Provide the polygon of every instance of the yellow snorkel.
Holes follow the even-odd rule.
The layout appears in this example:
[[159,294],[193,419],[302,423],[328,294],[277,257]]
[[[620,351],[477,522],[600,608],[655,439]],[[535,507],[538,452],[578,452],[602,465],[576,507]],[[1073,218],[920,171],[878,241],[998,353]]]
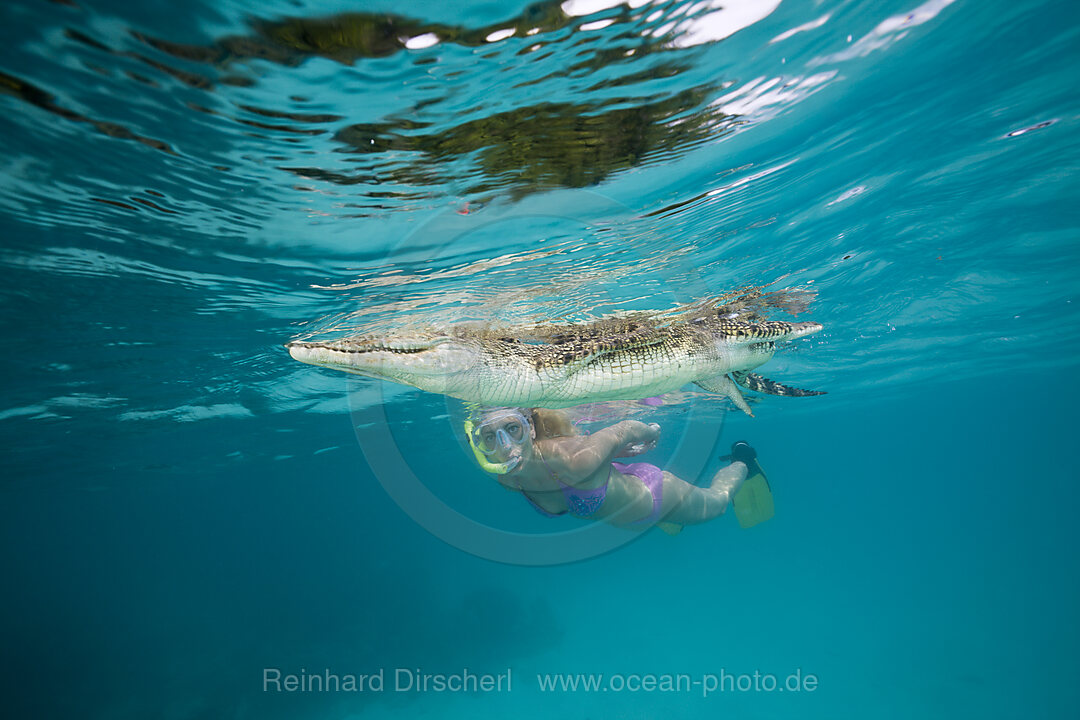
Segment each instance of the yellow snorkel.
[[521,461],[521,457],[514,457],[510,461],[503,463],[492,463],[487,457],[476,445],[473,436],[475,427],[472,419],[467,419],[464,424],[466,438],[477,462],[484,471],[498,475],[506,474],[513,470]]

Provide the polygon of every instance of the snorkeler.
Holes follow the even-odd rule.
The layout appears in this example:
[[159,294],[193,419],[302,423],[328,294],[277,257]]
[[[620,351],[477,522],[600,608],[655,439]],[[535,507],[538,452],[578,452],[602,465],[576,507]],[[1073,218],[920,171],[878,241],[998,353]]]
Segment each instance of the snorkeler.
[[748,465],[757,469],[756,454],[746,443],[736,443],[732,450],[732,463],[716,472],[708,488],[695,486],[649,463],[617,463],[614,459],[639,455],[655,447],[660,435],[660,426],[627,419],[588,435],[581,434],[564,412],[546,409],[492,408],[473,416],[465,424],[466,436],[481,467],[496,475],[499,483],[510,490],[521,492],[537,511],[550,517],[566,514],[581,518],[601,519],[621,527],[635,528],[655,525],[672,535],[687,525],[702,523],[723,514],[748,476]]

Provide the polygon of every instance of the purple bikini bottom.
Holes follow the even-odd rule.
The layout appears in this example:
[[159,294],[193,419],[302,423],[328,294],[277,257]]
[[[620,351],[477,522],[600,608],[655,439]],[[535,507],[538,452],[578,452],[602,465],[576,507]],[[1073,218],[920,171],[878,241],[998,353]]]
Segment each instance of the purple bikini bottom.
[[[653,510],[647,517],[628,523],[632,525],[653,525],[659,517],[661,509],[663,485],[663,473],[661,469],[648,463],[638,463],[628,464],[613,462],[612,467],[621,474],[636,477],[641,480],[653,497]],[[566,500],[569,512],[576,517],[589,517],[597,511],[605,498],[610,476],[602,487],[590,490],[581,490],[565,484],[552,473],[553,477],[559,485]],[[523,495],[536,510],[547,517],[555,517],[567,512],[552,513],[542,507],[526,493],[522,491]]]
[[641,463],[625,464],[617,462],[611,463],[616,471],[624,475],[634,476],[640,479],[653,496],[653,508],[651,513],[646,517],[630,523],[634,525],[643,524],[654,524],[659,517],[662,503],[663,479],[663,473],[661,469],[648,463]]

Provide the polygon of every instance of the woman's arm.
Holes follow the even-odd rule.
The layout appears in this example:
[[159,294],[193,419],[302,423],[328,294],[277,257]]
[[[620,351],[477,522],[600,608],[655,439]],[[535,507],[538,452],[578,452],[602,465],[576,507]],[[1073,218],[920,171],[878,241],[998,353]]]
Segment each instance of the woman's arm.
[[626,420],[598,431],[590,435],[561,439],[559,450],[563,461],[571,475],[581,478],[588,477],[600,466],[609,462],[629,445],[636,444],[646,444],[654,442],[659,438],[660,431],[658,425],[650,425],[634,420]]

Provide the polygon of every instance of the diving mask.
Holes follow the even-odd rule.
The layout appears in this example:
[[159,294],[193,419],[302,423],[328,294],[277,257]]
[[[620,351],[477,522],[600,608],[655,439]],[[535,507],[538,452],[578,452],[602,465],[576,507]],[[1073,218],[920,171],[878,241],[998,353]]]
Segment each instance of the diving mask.
[[486,455],[492,455],[500,450],[509,451],[515,446],[520,446],[530,428],[529,422],[521,412],[514,410],[490,415],[481,422],[474,425],[472,433],[474,444]]
[[524,441],[526,433],[531,433],[531,425],[524,415],[518,411],[514,410],[490,415],[477,424],[472,420],[467,420],[464,427],[467,439],[479,464],[484,470],[496,474],[505,474],[513,470],[523,460],[519,454],[514,454],[507,462],[499,463],[493,462],[488,458],[501,450],[509,454],[516,447],[520,447]]

